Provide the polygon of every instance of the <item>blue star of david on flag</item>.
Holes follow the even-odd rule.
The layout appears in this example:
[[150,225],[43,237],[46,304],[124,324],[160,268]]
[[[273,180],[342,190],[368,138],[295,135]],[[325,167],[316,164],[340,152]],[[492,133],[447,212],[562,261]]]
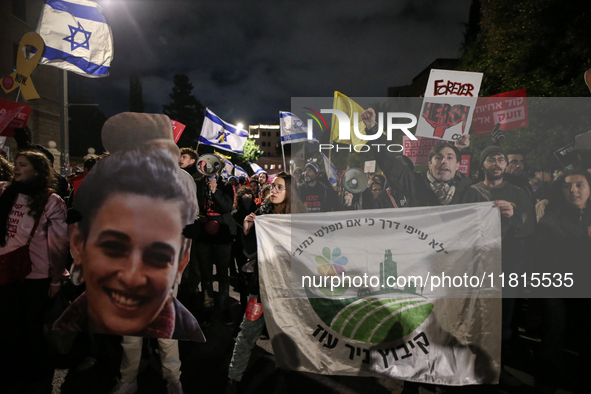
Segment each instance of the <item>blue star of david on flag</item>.
[[[85,30],[82,26],[78,20],[78,27],[68,25],[71,35],[62,39],[71,43],[71,52],[78,48],[81,47],[85,49],[89,49],[89,40],[92,34],[91,32]],[[84,35],[84,40],[81,44],[76,41],[76,36],[79,32]]]
[[101,6],[92,1],[86,0],[45,0],[45,4],[36,30],[45,42],[45,49],[40,64],[45,64],[90,77],[105,77],[109,75],[110,64],[113,57],[113,40],[110,28],[103,14]]
[[217,137],[216,135],[216,139],[219,143],[226,142],[227,142],[227,138],[229,133],[224,130],[220,130],[222,131],[219,131]]

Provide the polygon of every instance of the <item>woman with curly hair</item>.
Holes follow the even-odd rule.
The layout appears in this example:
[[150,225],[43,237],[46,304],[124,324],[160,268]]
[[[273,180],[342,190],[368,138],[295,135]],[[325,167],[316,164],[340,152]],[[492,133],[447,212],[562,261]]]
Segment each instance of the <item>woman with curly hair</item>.
[[55,180],[49,161],[42,153],[31,151],[23,151],[18,153],[15,159],[14,175],[10,183],[1,183],[0,209],[0,258],[8,262],[8,254],[28,244],[29,248],[28,253],[31,264],[29,273],[22,279],[0,286],[0,337],[2,337],[0,353],[5,360],[11,360],[9,377],[21,392],[34,392],[33,384],[41,385],[45,388],[51,387],[53,371],[49,350],[43,338],[43,315],[49,299],[58,293],[63,278],[67,276],[65,265],[68,249],[68,231],[66,223],[66,207],[64,201],[54,192]]

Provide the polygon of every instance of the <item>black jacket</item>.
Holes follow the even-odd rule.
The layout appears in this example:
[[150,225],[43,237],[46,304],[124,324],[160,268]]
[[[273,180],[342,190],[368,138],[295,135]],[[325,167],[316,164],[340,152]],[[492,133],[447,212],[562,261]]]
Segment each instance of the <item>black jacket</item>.
[[[570,206],[553,209],[549,206],[536,229],[537,249],[536,260],[533,272],[562,273],[573,272],[574,288],[569,288],[575,293],[568,293],[582,298],[581,294],[586,293],[585,297],[589,297],[589,291],[584,289],[589,287],[587,280],[591,274],[591,238],[588,232],[591,225],[591,207],[580,209]],[[559,290],[569,290],[562,286]],[[547,296],[556,296],[553,292]]]
[[[438,199],[429,184],[426,173],[416,173],[410,168],[395,158],[393,154],[382,149],[375,153],[377,162],[386,177],[389,187],[401,192],[408,199],[407,207],[435,206],[441,205]],[[469,187],[474,183],[471,179],[456,171],[455,179],[453,180],[456,190],[450,204],[470,203],[486,201],[482,195],[476,190]]]
[[[230,243],[236,234],[237,228],[236,223],[232,218],[231,213],[233,209],[234,192],[231,185],[226,185],[218,179],[216,191],[209,197],[207,182],[207,178],[203,176],[203,179],[196,181],[197,187],[197,197],[200,209],[200,218],[202,218],[199,222],[200,228],[197,242],[202,243]],[[205,231],[206,219],[216,221],[219,225],[219,231],[213,235],[209,234]],[[208,201],[212,202],[213,211],[218,215],[207,215],[207,211]]]

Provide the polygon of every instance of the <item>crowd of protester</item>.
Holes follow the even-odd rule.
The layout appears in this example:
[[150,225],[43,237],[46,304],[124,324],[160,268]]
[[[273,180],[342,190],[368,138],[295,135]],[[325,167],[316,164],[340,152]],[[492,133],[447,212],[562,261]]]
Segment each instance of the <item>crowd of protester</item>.
[[[367,186],[360,194],[331,183],[319,164],[312,161],[293,169],[292,174],[280,173],[271,178],[264,170],[250,177],[224,179],[220,173],[206,175],[198,169],[199,154],[192,148],[181,148],[178,166],[188,174],[195,185],[198,215],[187,234],[193,240],[177,298],[195,315],[206,334],[213,321],[236,328],[237,336],[228,372],[227,393],[239,392],[242,376],[246,373],[251,351],[264,331],[264,316],[261,312],[256,257],[255,219],[258,215],[310,213],[355,209],[373,209],[436,206],[493,200],[501,215],[503,267],[556,266],[566,261],[587,265],[591,251],[591,173],[582,162],[570,170],[561,172],[551,184],[541,185],[525,177],[524,152],[504,151],[499,133],[495,133],[492,144],[480,152],[478,179],[472,179],[459,172],[460,151],[470,145],[467,137],[453,143],[441,143],[431,149],[427,172],[416,172],[409,158],[385,152],[375,155],[380,172],[368,175]],[[88,156],[84,163],[84,171],[66,181],[53,170],[50,153],[24,139],[12,164],[0,156],[0,222],[0,255],[5,256],[28,244],[33,269],[25,280],[0,286],[0,338],[4,338],[0,355],[6,365],[2,371],[8,377],[2,383],[12,392],[50,393],[54,369],[52,351],[43,334],[44,318],[53,298],[61,292],[81,293],[69,284],[76,281],[77,270],[71,259],[66,209],[92,198],[92,194],[78,195],[78,189],[103,156]],[[536,390],[548,393],[555,392],[562,380],[567,328],[584,334],[584,327],[571,316],[573,308],[584,310],[590,305],[584,300],[540,299],[525,301],[530,310],[539,310],[540,320],[534,329],[541,341],[536,350]],[[516,342],[518,322],[523,322],[524,301],[507,297],[503,299],[502,332],[503,355],[500,382],[507,387],[520,387],[523,383],[504,368],[505,353]],[[119,378],[111,393],[132,393],[137,391],[137,368],[141,346],[139,337],[123,337],[123,356]],[[159,343],[168,393],[181,393],[179,349],[173,341]],[[87,334],[85,356],[78,368],[92,368],[98,356],[103,338],[99,335]],[[238,320],[231,312],[230,286],[239,292],[243,318]],[[375,112],[370,108],[361,115],[369,134],[376,132]],[[591,346],[582,334],[578,346],[583,355]],[[419,384],[405,384],[404,393],[419,393]],[[581,372],[588,366],[581,356]],[[441,392],[454,389],[436,388]]]

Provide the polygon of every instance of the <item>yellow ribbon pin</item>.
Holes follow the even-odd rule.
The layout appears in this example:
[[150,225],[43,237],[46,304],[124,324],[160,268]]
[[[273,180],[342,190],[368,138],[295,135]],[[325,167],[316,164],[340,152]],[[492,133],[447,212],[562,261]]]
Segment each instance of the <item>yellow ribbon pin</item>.
[[[17,67],[16,71],[9,75],[5,76],[2,80],[2,87],[5,93],[9,93],[18,87],[20,87],[24,98],[28,101],[40,98],[34,86],[31,78],[31,74],[37,66],[41,59],[44,48],[44,42],[40,35],[35,32],[28,32],[22,38],[18,49],[17,58]],[[35,54],[28,60],[25,53],[25,46],[29,46],[36,49]]]

